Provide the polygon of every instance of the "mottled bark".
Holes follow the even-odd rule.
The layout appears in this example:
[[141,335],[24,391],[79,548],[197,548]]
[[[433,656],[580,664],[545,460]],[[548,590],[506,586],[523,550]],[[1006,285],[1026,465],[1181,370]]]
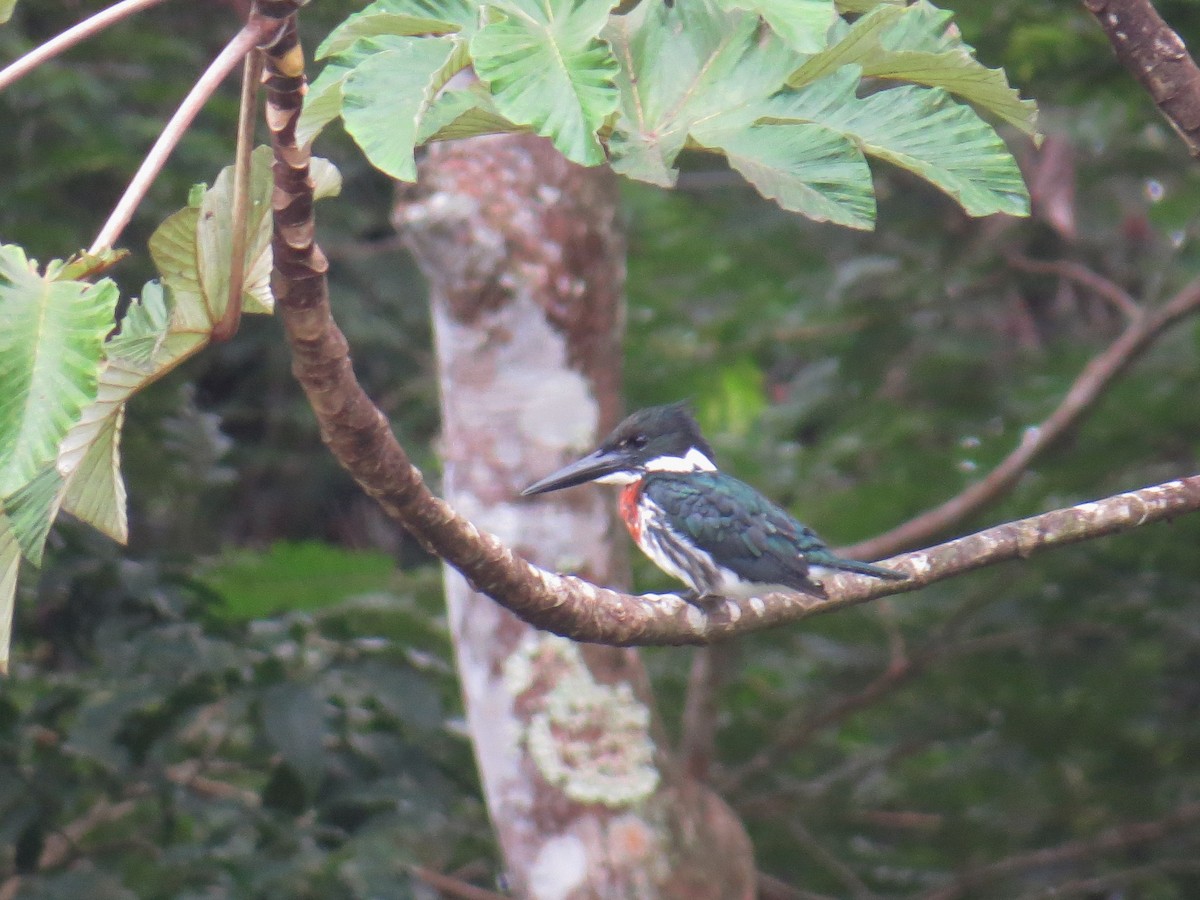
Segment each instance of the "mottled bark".
[[1109,40],[1117,57],[1147,90],[1162,114],[1182,138],[1193,156],[1200,157],[1200,69],[1189,55],[1182,39],[1163,20],[1149,0],[1084,0],[1084,5],[1096,18]]
[[[624,250],[616,219],[616,182],[611,173],[572,166],[543,139],[525,136],[487,138],[432,148],[421,166],[418,187],[402,189],[394,220],[430,282],[443,422],[444,495],[451,504],[526,558],[606,585],[627,581],[614,549],[610,497],[588,489],[521,502],[518,489],[591,443],[617,421]],[[448,566],[446,577],[451,626],[468,719],[490,811],[515,895],[530,898],[750,897],[754,881],[752,854],[739,822],[706,789],[690,784],[662,744],[644,671],[635,651],[577,644],[535,629],[478,592]]]

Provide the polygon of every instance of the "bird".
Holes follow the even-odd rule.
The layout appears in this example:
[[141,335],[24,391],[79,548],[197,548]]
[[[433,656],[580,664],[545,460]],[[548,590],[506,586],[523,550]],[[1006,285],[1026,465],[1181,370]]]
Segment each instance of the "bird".
[[748,484],[717,469],[712,450],[685,402],[647,408],[630,415],[591,453],[523,489],[522,496],[542,494],[591,482],[622,486],[618,504],[620,516],[638,547],[661,569],[689,587],[683,598],[694,603],[713,597],[743,599],[781,590],[828,597],[819,579],[838,570],[889,580],[906,580],[908,576],[884,567],[836,556],[815,533]]

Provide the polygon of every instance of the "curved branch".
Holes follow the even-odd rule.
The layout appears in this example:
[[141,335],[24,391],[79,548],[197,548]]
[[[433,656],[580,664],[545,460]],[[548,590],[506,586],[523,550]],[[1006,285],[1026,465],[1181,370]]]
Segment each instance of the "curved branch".
[[1194,157],[1200,157],[1200,69],[1188,54],[1184,42],[1163,20],[1149,0],[1084,0],[1084,5],[1094,15],[1106,34],[1118,59],[1137,79],[1151,96],[1161,113],[1178,133]]
[[203,73],[166,125],[94,241],[88,252],[94,255],[112,247],[162,168],[170,154],[191,125],[192,121],[228,74],[257,45],[268,37],[277,23],[265,17],[252,16]]
[[1079,421],[1082,416],[1102,395],[1112,382],[1166,330],[1177,322],[1200,309],[1200,282],[1199,278],[1190,282],[1158,309],[1135,315],[1120,336],[1107,348],[1091,360],[1076,379],[1058,406],[1041,425],[1027,429],[1019,446],[981,480],[974,483],[949,500],[882,534],[839,551],[853,558],[876,559],[916,546],[944,532],[1007,492],[1018,480],[1033,460]]
[[1008,265],[1017,270],[1033,274],[1052,275],[1079,284],[1105,299],[1128,320],[1136,320],[1143,312],[1139,305],[1127,291],[1115,282],[1079,262],[1068,260],[1046,260],[1029,257],[1016,253],[1012,253],[1007,256]]
[[0,71],[0,92],[39,66],[93,35],[142,10],[160,4],[165,0],[124,0],[91,16],[20,57]]
[[963,872],[950,883],[921,895],[921,900],[956,900],[961,897],[970,897],[981,885],[994,885],[999,878],[1035,869],[1061,865],[1100,856],[1141,844],[1152,842],[1177,833],[1181,829],[1200,821],[1200,803],[1184,803],[1159,820],[1127,823],[1115,826],[1092,837],[1070,841],[1055,847],[1049,847],[1009,857]]
[[429,550],[460,571],[474,587],[534,626],[582,641],[619,645],[703,644],[909,590],[980,568],[1054,547],[1126,530],[1200,509],[1200,475],[1011,523],[890,561],[893,567],[911,576],[907,583],[879,582],[862,576],[838,575],[825,580],[829,600],[806,595],[777,593],[743,600],[716,600],[700,607],[674,595],[628,595],[539,569],[513,553],[494,536],[480,531],[430,492],[382,416],[354,377],[346,340],[332,319],[327,291],[327,260],[314,241],[313,183],[309,175],[309,150],[295,141],[295,130],[306,84],[303,59],[295,28],[296,0],[260,0],[262,14],[286,20],[276,39],[267,48],[267,115],[275,158],[274,222],[272,287],[293,355],[293,370],[315,412],[325,443],[366,492]]

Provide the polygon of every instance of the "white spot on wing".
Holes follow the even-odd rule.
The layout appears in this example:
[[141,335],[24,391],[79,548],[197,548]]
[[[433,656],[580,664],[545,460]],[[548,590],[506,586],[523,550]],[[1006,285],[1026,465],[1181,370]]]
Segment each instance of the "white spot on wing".
[[685,473],[701,471],[716,471],[716,466],[704,453],[695,448],[690,448],[684,457],[672,456],[663,456],[652,459],[645,464],[646,471],[655,472],[666,472]]

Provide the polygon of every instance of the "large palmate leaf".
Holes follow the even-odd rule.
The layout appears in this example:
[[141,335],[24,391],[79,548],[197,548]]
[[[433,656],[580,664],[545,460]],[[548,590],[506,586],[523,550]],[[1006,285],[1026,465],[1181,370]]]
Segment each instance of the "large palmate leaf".
[[41,562],[44,544],[52,523],[60,507],[64,480],[52,463],[15,491],[3,498],[1,510],[11,525],[13,535],[24,556],[37,566]]
[[772,29],[793,49],[802,53],[815,53],[827,45],[828,32],[837,19],[834,0],[717,0],[721,7],[728,10],[739,9],[750,11],[762,17]]
[[342,86],[342,109],[346,129],[359,145],[373,165],[394,178],[409,181],[416,181],[414,154],[418,128],[436,93],[445,80],[445,70],[457,53],[458,45],[450,38],[397,38],[392,48],[369,56],[348,73]]
[[8,496],[32,479],[43,466],[55,458],[60,441],[95,395],[103,338],[111,327],[119,291],[108,279],[95,284],[44,277],[18,246],[0,244],[0,382],[4,387],[0,394],[0,497]]
[[859,14],[868,12],[877,7],[883,5],[895,5],[902,6],[906,4],[909,0],[836,0],[835,4],[838,11],[844,13],[852,13]]
[[430,106],[422,118],[416,139],[419,145],[427,142],[459,139],[486,134],[509,133],[529,130],[511,123],[498,112],[490,95],[482,85],[474,84],[466,88],[446,91],[439,95]]
[[377,0],[360,11],[350,16],[327,36],[318,47],[314,58],[319,59],[338,55],[350,49],[359,40],[384,36],[415,36],[425,34],[439,35],[473,30],[478,20],[478,6],[466,0]]
[[864,76],[892,79],[942,88],[1030,134],[1036,134],[1036,105],[1031,101],[1023,101],[1009,84],[1003,70],[986,68],[974,58],[973,49],[947,28],[949,14],[921,0],[911,7],[879,6],[846,29],[831,46],[810,58],[788,78],[789,86],[799,87],[831,75],[847,63],[860,65]]
[[[36,461],[30,473],[0,495],[0,638],[0,664],[7,657],[17,553],[39,564],[46,537],[61,507],[119,541],[126,540],[125,490],[119,467],[119,444],[125,402],[136,392],[206,346],[227,298],[230,273],[228,250],[231,243],[232,168],[225,169],[211,190],[198,185],[189,198],[189,206],[169,217],[151,237],[150,249],[167,289],[152,281],[130,306],[116,334],[103,343],[104,334],[112,330],[116,288],[106,281],[94,286],[39,275],[18,248],[0,248],[0,292],[0,311],[0,362],[13,371],[10,381],[18,389],[0,397],[0,409],[9,397],[37,396],[39,378],[20,380],[20,369],[11,364],[30,348],[12,343],[24,334],[35,350],[62,331],[60,342],[68,345],[85,333],[94,343],[89,389],[67,394],[75,406],[64,427],[56,425],[49,453],[23,454]],[[269,239],[270,151],[262,147],[253,154],[244,300],[248,312],[269,311],[271,298],[267,284],[270,264]],[[338,193],[341,176],[326,160],[312,159],[311,171],[317,199]],[[83,257],[50,266],[47,271],[59,277],[105,265],[110,257]],[[25,323],[3,319],[22,311],[47,334],[19,330]],[[62,400],[54,380],[43,380],[47,408]],[[54,306],[59,301],[72,301],[71,312],[91,311],[76,322]],[[29,306],[39,290],[45,295],[45,303]],[[5,442],[4,447],[22,449],[20,442]],[[93,309],[103,294],[102,315]]]
[[798,91],[780,92],[762,106],[770,122],[816,122],[853,140],[864,152],[914,172],[953,196],[969,214],[982,216],[1002,212],[1020,216],[1028,213],[1028,194],[1015,161],[995,131],[968,107],[954,102],[943,90],[911,86],[882,91],[860,100],[855,95],[862,69],[850,64],[833,74]]
[[500,113],[517,125],[527,125],[550,139],[568,159],[588,166],[605,162],[605,154],[597,133],[618,106],[618,92],[614,79],[618,69],[608,44],[598,37],[616,0],[504,0],[488,6],[497,15],[471,39],[470,48],[477,75],[488,83]]
[[874,222],[875,204],[870,171],[860,151],[841,134],[817,124],[780,124],[739,128],[700,130],[697,140],[726,154],[730,164],[767,197],[776,200],[783,208],[798,212],[817,221],[828,221],[855,228],[870,229]]
[[342,114],[345,82],[350,73],[369,57],[388,50],[402,48],[418,35],[445,35],[453,48],[442,68],[431,80],[431,91],[436,91],[455,73],[469,65],[468,42],[478,28],[480,13],[479,4],[473,0],[376,0],[338,26],[318,47],[316,58],[335,57],[310,85],[297,126],[297,139],[301,144],[311,142],[327,124]]
[[752,108],[780,87],[802,59],[774,35],[760,35],[758,17],[742,12],[724,13],[709,0],[692,0],[669,9],[662,3],[643,3],[625,16],[614,17],[604,34],[612,45],[621,68],[618,77],[621,94],[620,114],[609,144],[613,168],[630,177],[670,187],[675,179],[674,163],[693,129],[720,117],[728,127],[753,123]]

